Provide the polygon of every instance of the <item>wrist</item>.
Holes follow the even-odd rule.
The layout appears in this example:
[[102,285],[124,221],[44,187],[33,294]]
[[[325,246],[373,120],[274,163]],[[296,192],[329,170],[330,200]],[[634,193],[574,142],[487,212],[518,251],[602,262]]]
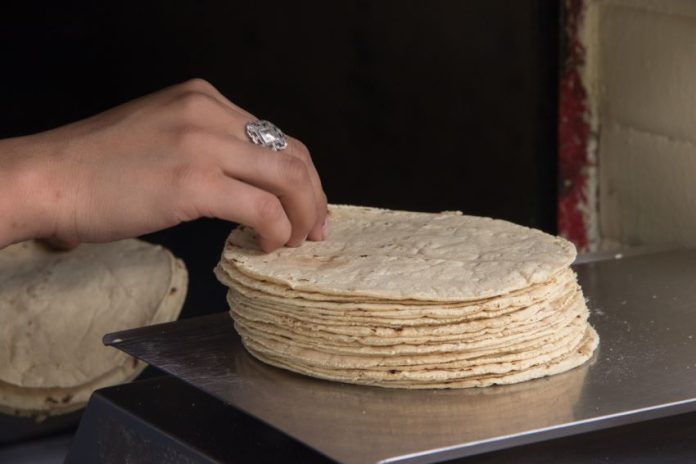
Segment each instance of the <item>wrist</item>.
[[49,189],[49,170],[46,166],[45,148],[40,143],[36,143],[31,136],[10,139],[0,140],[0,248],[20,241],[51,236],[53,228],[51,206],[46,194]]

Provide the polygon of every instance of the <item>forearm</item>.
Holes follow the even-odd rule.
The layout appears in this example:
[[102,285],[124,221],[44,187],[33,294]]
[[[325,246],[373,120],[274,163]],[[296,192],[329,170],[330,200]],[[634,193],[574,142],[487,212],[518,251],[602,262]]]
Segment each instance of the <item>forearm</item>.
[[31,137],[16,138],[0,140],[0,249],[7,245],[32,238],[45,237],[51,235],[50,224],[50,216],[45,194],[50,184],[47,183],[47,171],[43,168],[40,151],[44,149],[40,143],[32,141]]

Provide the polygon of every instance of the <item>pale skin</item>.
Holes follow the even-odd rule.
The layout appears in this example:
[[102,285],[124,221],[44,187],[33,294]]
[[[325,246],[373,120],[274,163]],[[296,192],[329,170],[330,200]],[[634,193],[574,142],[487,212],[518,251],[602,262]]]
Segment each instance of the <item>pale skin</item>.
[[250,143],[245,132],[246,123],[258,119],[228,100],[207,81],[194,79],[132,101],[90,118],[39,134],[0,141],[0,248],[27,239],[42,238],[65,249],[82,242],[103,242],[138,236],[202,217],[214,217],[250,226],[257,231],[261,248],[267,253],[283,246],[297,247],[306,240],[323,240],[328,234],[327,202],[319,176],[306,147],[296,139],[289,137],[287,149],[277,152]]

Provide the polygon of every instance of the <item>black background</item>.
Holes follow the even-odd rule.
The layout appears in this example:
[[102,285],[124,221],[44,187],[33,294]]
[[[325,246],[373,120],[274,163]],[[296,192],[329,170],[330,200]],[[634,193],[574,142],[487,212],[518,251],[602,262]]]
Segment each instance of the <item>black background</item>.
[[[553,0],[319,1],[245,1],[177,2],[157,0],[131,4],[119,2],[28,5],[21,11],[4,7],[0,15],[0,138],[32,133],[79,119],[160,88],[195,76],[207,79],[233,101],[303,140],[310,148],[331,202],[431,211],[458,209],[470,214],[493,216],[554,232],[556,196],[556,120],[558,57],[558,2]],[[145,237],[166,245],[185,260],[190,272],[190,293],[184,316],[225,310],[224,289],[210,273],[231,225],[221,221],[201,220]]]

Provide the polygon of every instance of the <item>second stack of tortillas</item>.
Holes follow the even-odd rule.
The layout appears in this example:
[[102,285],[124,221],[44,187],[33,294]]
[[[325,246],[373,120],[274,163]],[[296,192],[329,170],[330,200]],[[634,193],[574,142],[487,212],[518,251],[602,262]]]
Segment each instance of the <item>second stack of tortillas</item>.
[[296,372],[330,380],[398,388],[461,388],[513,383],[563,372],[588,361],[599,341],[596,333],[587,321],[588,311],[574,273],[569,267],[575,257],[575,247],[566,240],[508,222],[453,213],[430,214],[347,206],[330,206],[332,234],[325,242],[307,242],[298,248],[283,248],[266,255],[259,249],[253,229],[238,227],[229,237],[215,274],[229,287],[228,300],[235,325],[247,350],[261,361]]
[[18,243],[0,250],[0,412],[21,415],[41,416],[65,413],[84,407],[93,390],[133,380],[146,365],[113,348],[102,345],[102,337],[109,332],[171,321],[178,317],[186,295],[188,277],[183,262],[162,247],[134,239],[102,244],[84,244],[68,252],[52,251],[34,241]]

